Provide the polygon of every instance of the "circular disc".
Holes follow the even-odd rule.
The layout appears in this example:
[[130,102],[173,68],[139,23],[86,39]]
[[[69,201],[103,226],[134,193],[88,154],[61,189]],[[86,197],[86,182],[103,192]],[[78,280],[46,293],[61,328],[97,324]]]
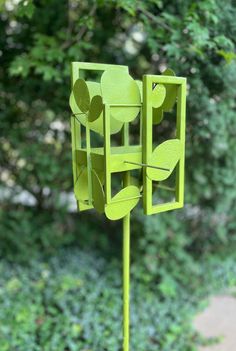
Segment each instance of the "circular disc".
[[81,171],[74,186],[74,188],[75,196],[78,201],[81,200],[81,201],[88,200],[89,196],[88,195],[88,176],[87,167],[84,166]]
[[164,101],[162,107],[165,112],[171,111],[173,107],[175,104],[177,97],[177,85],[173,84],[165,84],[166,92],[166,96]]
[[[88,91],[88,100],[90,105],[88,106],[91,106],[90,101],[94,96],[101,95],[100,83],[89,81],[85,83],[87,87]],[[100,114],[100,116],[92,122],[88,123],[91,130],[101,135],[103,135],[103,121],[102,114]],[[74,88],[73,90],[70,99],[70,105],[73,112],[74,113],[81,113],[81,111],[76,103],[74,93]],[[87,116],[86,114],[79,114],[75,117],[79,120],[83,126],[86,126]]]
[[102,185],[104,185],[105,181],[105,175],[104,170],[94,169],[93,168],[92,172],[95,171]]
[[[101,88],[99,83],[91,81],[88,81],[87,83],[90,99],[91,100],[90,109],[93,108],[97,109],[97,107],[93,106],[92,108],[92,101],[95,96],[101,96]],[[101,112],[100,115],[92,121],[89,124],[90,129],[95,132],[101,135],[103,135],[103,116]],[[92,118],[92,116],[90,112],[89,110],[90,118]],[[96,113],[98,114],[98,110]]]
[[132,177],[131,175],[130,180],[130,184],[135,186],[138,187],[139,191],[141,192],[143,188],[143,186],[142,182],[140,178]]
[[171,76],[175,76],[175,73],[172,69],[168,68],[166,69],[164,69],[166,70],[162,72],[162,75]]
[[166,94],[166,90],[164,85],[162,84],[157,84],[153,90],[152,91],[152,107],[155,108],[159,108],[163,103],[165,99]]
[[[173,84],[165,84],[166,90],[166,97],[163,104],[163,110],[166,112],[171,111],[176,101],[177,95],[177,86]],[[172,69],[168,68],[162,73],[162,75],[171,76],[175,76],[175,72]]]
[[70,95],[69,102],[69,104],[73,114],[76,114],[74,115],[81,113],[81,111],[76,103],[73,92],[73,90]]
[[154,109],[153,110],[153,124],[157,125],[158,124],[163,120],[163,115],[164,117],[163,110],[160,106],[160,108]]
[[123,126],[124,123],[114,118],[113,117],[111,114],[110,123],[110,132],[111,136],[113,134],[115,134],[120,131]]
[[[140,104],[141,100],[139,88],[137,84],[130,75],[126,72],[122,72],[118,70],[110,70],[104,72],[101,78],[101,85],[102,95],[105,103],[112,104],[122,104],[126,105],[133,104]],[[111,115],[116,119],[122,122],[129,122],[136,118],[140,110],[140,107],[124,107],[111,107]]]
[[89,108],[90,104],[90,97],[88,87],[86,83],[83,79],[77,79],[73,87],[73,92],[76,104],[78,105],[79,109],[83,112],[87,112]]
[[[103,126],[103,118],[102,109],[99,117],[98,115],[101,104],[99,100],[102,99],[101,94],[101,89],[100,84],[96,82],[90,81],[86,82],[88,90],[89,96],[89,101],[91,100],[88,119],[93,120],[89,122],[89,126],[91,130],[101,135],[105,134],[104,133]],[[81,115],[81,111],[75,100],[74,92],[72,91],[70,98],[70,105],[72,112],[76,115],[76,119],[80,121],[83,126],[86,126],[87,116],[85,113]],[[123,122],[114,119],[111,114],[110,119],[110,133],[115,134],[120,131],[123,126]],[[95,105],[93,100],[96,96]]]
[[140,80],[135,80],[135,81],[138,86],[140,94],[141,102],[143,102],[143,82]]
[[97,174],[93,169],[92,172],[92,191],[93,203],[94,207],[99,213],[103,213],[104,212],[105,202],[105,197],[102,185],[100,180]]
[[75,101],[75,100],[73,92],[71,92],[69,102],[69,104],[73,114],[74,114],[76,118],[81,124],[85,125],[86,123],[86,118],[87,120],[86,114],[81,113],[81,111]]
[[92,122],[99,118],[100,114],[101,115],[103,108],[103,104],[102,97],[98,95],[97,95],[92,98],[89,110],[88,118],[89,122]]
[[130,212],[137,204],[140,198],[140,192],[137,186],[131,185],[124,188],[113,197],[111,203],[106,205],[105,209],[105,213],[108,219],[113,220],[117,220],[122,218]]

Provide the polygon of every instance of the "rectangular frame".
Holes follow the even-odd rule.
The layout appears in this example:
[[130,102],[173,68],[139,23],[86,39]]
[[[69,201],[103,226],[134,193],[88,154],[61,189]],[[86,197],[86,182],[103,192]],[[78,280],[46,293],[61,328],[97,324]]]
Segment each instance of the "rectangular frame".
[[[142,150],[138,149],[143,146],[141,144],[137,145],[129,146],[129,122],[124,123],[123,132],[123,146],[118,148],[122,148],[123,154],[115,156],[112,152],[111,144],[110,123],[110,117],[111,109],[121,105],[113,104],[104,104],[103,116],[104,134],[104,158],[105,162],[104,166],[105,172],[105,200],[108,205],[111,201],[111,179],[112,173],[118,172],[122,172],[126,173],[132,170],[141,168],[140,164],[142,160]],[[126,155],[125,159],[132,162],[136,162],[138,164],[123,164],[121,168],[121,164],[125,162],[123,158],[124,155]],[[124,106],[128,108],[135,105],[125,104],[121,106]],[[136,105],[141,107],[141,104]]]
[[[73,183],[74,187],[77,180],[80,170],[77,150],[81,149],[81,127],[80,123],[76,120],[75,116],[71,115],[71,132],[72,154]],[[120,65],[116,65],[100,63],[78,62],[71,62],[71,88],[79,77],[80,79],[80,71],[83,70],[99,71],[103,71],[111,69],[115,69],[129,72],[128,71],[128,66]],[[86,126],[86,136],[87,140],[86,144],[87,154],[87,164],[89,165],[91,161],[90,156],[90,133],[89,126]],[[81,211],[93,208],[92,203],[88,204],[82,201],[77,201],[77,205],[80,211]],[[104,155],[107,149],[104,145]],[[91,180],[88,182],[91,183]],[[109,198],[109,192],[108,195]]]
[[176,201],[153,205],[152,200],[152,180],[147,177],[147,168],[144,166],[143,173],[143,205],[145,214],[150,215],[175,209],[182,208],[184,204],[184,189],[185,145],[185,136],[186,102],[186,78],[173,76],[157,75],[145,75],[143,78],[143,148],[143,163],[148,164],[153,151],[152,119],[152,96],[153,84],[174,84],[178,85],[177,102],[177,112],[176,137],[181,141],[182,149],[180,160],[178,163],[176,171],[176,180],[175,193]]

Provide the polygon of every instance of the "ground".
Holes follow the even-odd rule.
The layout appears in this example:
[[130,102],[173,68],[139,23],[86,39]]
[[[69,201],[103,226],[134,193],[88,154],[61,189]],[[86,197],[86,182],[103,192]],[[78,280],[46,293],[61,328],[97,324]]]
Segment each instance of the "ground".
[[236,350],[236,298],[231,294],[222,294],[224,295],[215,296],[210,299],[209,306],[201,313],[197,316],[194,322],[194,325],[197,331],[203,336],[207,338],[216,338],[219,342],[206,346],[199,347],[199,351],[232,351]]

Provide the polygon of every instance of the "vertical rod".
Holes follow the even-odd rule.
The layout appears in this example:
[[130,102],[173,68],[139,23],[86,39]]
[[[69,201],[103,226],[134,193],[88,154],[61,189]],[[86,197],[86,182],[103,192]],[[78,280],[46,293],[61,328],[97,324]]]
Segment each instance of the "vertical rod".
[[86,124],[86,143],[87,159],[87,163],[88,181],[88,189],[89,201],[89,205],[93,204],[92,203],[92,186],[91,165],[91,147],[90,136],[90,132],[89,123],[87,119]]
[[[123,219],[123,351],[129,351],[129,333],[130,305],[129,297],[130,285],[130,211]],[[124,186],[127,186],[129,184],[130,176],[129,172],[125,172],[124,179]]]
[[129,305],[130,301],[129,300],[130,278],[130,213],[128,213],[123,219],[123,350],[125,351],[129,351],[129,317],[130,309]]
[[110,107],[107,103],[106,105],[105,103],[103,113],[104,133],[104,146],[105,166],[105,192],[106,204],[109,204],[111,201],[111,173],[110,169],[111,161],[111,149],[110,122]]
[[128,123],[124,123],[123,130],[123,144],[124,146],[128,146],[129,144],[129,123],[127,122]]

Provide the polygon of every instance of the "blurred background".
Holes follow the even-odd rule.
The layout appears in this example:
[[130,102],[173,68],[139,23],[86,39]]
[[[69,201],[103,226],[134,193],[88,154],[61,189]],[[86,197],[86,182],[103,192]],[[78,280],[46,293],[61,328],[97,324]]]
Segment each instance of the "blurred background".
[[70,135],[70,110],[68,104],[70,89],[70,61],[99,62],[128,65],[132,76],[137,79],[148,73],[158,74],[168,67],[188,79],[186,150],[186,192],[184,209],[152,216],[144,216],[142,208],[136,208],[132,213],[131,272],[132,276],[131,305],[131,345],[133,350],[146,351],[195,351],[198,344],[206,343],[192,327],[192,320],[208,295],[236,285],[235,246],[236,232],[236,120],[236,39],[236,9],[234,1],[152,0],[67,0],[9,0],[0,2],[0,203],[0,351],[120,351],[122,342],[121,316],[122,310],[121,221],[113,222],[91,211],[77,213],[73,192]]

